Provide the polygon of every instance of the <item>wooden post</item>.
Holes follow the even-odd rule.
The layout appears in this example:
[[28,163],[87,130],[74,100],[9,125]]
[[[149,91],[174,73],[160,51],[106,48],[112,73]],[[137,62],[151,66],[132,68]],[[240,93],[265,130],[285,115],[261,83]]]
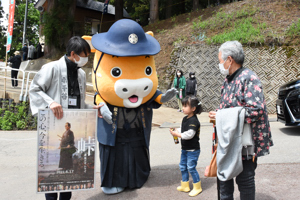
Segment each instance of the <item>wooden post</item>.
[[99,33],[101,33],[101,30],[103,18],[103,11],[102,14],[100,25],[100,29]]
[[[216,120],[214,119],[210,119],[210,123],[213,123],[214,132],[213,135],[213,148],[212,146],[213,152],[217,150],[214,145],[217,143],[217,137],[216,124]],[[218,200],[220,200],[220,182],[217,176],[217,190]]]

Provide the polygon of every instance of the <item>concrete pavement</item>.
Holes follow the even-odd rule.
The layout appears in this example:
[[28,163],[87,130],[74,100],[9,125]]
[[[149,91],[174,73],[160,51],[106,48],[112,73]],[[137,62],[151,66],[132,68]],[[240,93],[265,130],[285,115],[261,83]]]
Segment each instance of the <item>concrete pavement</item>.
[[[180,144],[174,144],[173,138],[169,133],[168,128],[159,128],[158,126],[165,123],[173,125],[180,123],[184,115],[171,108],[163,107],[154,111],[153,126],[150,145],[150,161],[152,169],[149,179],[141,189],[131,190],[126,190],[122,193],[110,196],[103,194],[100,188],[99,171],[99,162],[98,155],[96,165],[97,169],[95,190],[79,191],[74,191],[72,199],[76,200],[117,199],[182,199],[189,198],[187,193],[176,192],[176,188],[180,183],[181,176],[178,167],[180,155]],[[300,186],[298,169],[300,166],[299,148],[300,138],[300,128],[296,127],[286,127],[281,123],[275,121],[275,115],[270,115],[271,127],[275,146],[271,148],[271,155],[258,158],[258,167],[256,171],[256,199],[262,200],[285,199],[300,199],[298,192]],[[37,135],[36,131],[0,131],[0,158],[1,162],[0,167],[0,175],[1,179],[0,188],[0,199],[11,200],[25,199],[27,200],[44,199],[44,194],[35,194],[36,176]],[[198,118],[202,124],[200,138],[201,152],[197,168],[202,182],[203,192],[193,199],[217,199],[216,178],[204,178],[204,172],[205,166],[209,164],[211,157],[211,134],[213,130],[212,126],[208,122],[208,113],[202,113]],[[235,188],[235,199],[239,199],[237,186]],[[192,186],[191,179],[189,184]]]

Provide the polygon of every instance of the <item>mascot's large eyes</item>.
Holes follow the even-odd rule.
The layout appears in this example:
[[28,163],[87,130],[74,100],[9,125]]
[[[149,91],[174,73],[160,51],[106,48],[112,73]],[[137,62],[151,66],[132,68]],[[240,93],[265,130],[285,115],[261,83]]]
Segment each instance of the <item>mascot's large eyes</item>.
[[121,76],[122,72],[122,70],[118,67],[114,67],[111,71],[111,75],[116,78]]
[[148,76],[150,76],[152,73],[152,68],[149,66],[147,66],[145,70],[145,74]]

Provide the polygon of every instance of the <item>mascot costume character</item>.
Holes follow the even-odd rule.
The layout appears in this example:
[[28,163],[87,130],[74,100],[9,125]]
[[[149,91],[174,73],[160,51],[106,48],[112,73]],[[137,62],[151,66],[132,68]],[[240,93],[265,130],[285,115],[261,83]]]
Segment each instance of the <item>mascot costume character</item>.
[[164,94],[157,89],[158,81],[155,64],[153,56],[159,53],[160,49],[160,45],[154,37],[152,32],[145,33],[140,25],[133,20],[123,19],[114,23],[107,32],[94,35],[93,37],[87,36],[82,37],[91,43],[92,52],[95,52],[93,72],[92,78],[95,91],[95,105],[104,105],[99,109],[103,118],[98,118],[98,130],[97,135],[98,139],[101,165],[101,188],[105,194],[113,194],[121,192],[126,188],[140,188],[147,180],[150,173],[149,154],[149,145],[152,120],[153,108],[159,108],[161,104],[173,98],[177,93],[176,89],[170,89]]

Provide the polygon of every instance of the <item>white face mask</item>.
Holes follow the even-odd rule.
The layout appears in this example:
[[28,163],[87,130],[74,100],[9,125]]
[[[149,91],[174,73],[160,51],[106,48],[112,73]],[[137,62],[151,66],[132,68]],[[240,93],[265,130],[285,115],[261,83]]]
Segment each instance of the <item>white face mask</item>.
[[191,74],[191,78],[194,78],[196,76],[192,75]]
[[224,66],[225,61],[226,63],[227,58],[224,62],[224,63],[221,64],[220,62],[219,65],[219,69],[221,74],[225,75],[229,75],[229,70],[231,66],[231,65],[227,68],[229,69],[225,69]]
[[80,57],[78,54],[77,56],[79,57],[79,61],[76,61],[74,58],[76,65],[77,63],[78,67],[83,67],[88,61],[88,57]]
[[182,75],[180,74],[182,73],[177,73],[178,76]]

